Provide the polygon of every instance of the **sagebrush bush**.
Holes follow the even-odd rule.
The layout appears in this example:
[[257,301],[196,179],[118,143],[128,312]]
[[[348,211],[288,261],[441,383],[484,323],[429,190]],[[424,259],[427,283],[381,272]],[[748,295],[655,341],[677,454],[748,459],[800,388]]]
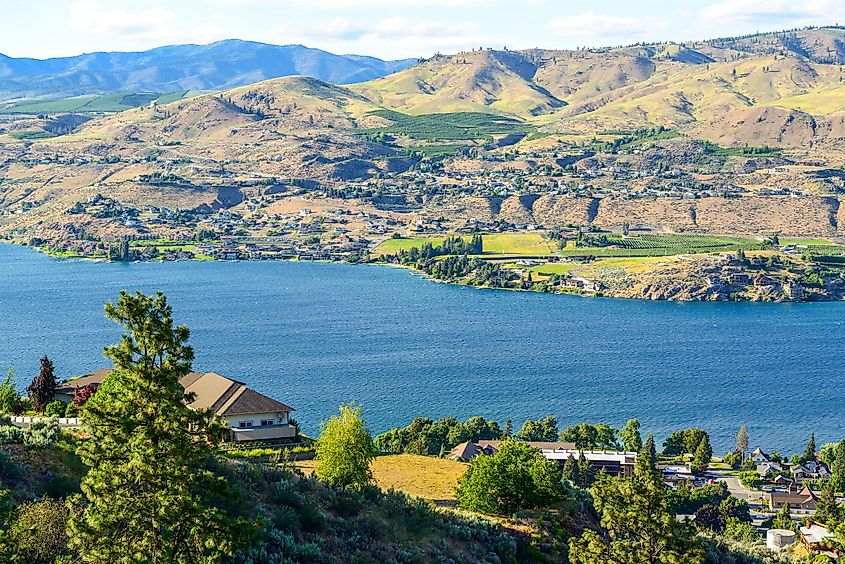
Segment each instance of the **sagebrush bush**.
[[18,444],[23,442],[23,430],[18,427],[10,425],[3,426],[0,426],[0,444]]
[[42,447],[46,447],[54,445],[59,439],[61,432],[57,418],[52,417],[47,419],[43,419],[31,424],[29,428],[24,432],[23,441],[27,446]]

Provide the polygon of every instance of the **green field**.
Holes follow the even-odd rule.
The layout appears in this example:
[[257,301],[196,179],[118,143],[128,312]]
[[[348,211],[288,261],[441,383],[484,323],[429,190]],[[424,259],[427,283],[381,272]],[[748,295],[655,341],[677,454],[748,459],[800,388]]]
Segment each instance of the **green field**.
[[389,110],[376,110],[370,114],[388,119],[394,123],[386,127],[368,130],[368,133],[382,133],[406,137],[417,140],[438,141],[478,140],[494,136],[521,133],[527,134],[535,131],[535,127],[513,118],[478,112],[459,112],[434,114],[411,115]]
[[[486,234],[482,235],[484,255],[517,256],[548,256],[553,254],[553,250],[541,234],[532,232],[533,233],[506,233]],[[378,247],[375,254],[379,255],[388,254],[393,254],[401,250],[409,250],[415,247],[419,248],[426,243],[430,243],[435,247],[441,246],[447,236],[436,236],[434,237],[420,237],[396,239],[392,238],[387,240]],[[469,241],[472,236],[463,236],[464,240]]]
[[107,113],[118,112],[135,107],[148,105],[151,101],[156,101],[160,104],[168,103],[201,94],[201,92],[187,91],[179,91],[164,94],[147,92],[135,93],[112,93],[100,95],[87,95],[56,99],[29,100],[17,103],[0,110],[0,113],[14,114],[87,113]]
[[606,235],[608,246],[569,246],[559,252],[563,256],[629,257],[654,257],[684,254],[694,254],[724,252],[734,251],[738,249],[749,250],[760,249],[761,241],[755,239],[736,237],[724,237],[700,235],[643,235],[626,237],[615,235]]

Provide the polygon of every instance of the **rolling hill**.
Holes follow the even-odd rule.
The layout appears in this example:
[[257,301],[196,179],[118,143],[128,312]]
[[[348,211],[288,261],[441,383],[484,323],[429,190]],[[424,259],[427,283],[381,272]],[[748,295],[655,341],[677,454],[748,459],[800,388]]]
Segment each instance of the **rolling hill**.
[[282,76],[305,75],[333,83],[349,83],[373,79],[410,66],[414,60],[386,61],[371,57],[337,55],[299,45],[280,46],[239,40],[227,40],[205,45],[178,45],[162,47],[142,52],[104,52],[41,60],[0,56],[0,100],[48,96],[53,98],[119,92],[144,92],[165,93],[194,90],[223,90]]

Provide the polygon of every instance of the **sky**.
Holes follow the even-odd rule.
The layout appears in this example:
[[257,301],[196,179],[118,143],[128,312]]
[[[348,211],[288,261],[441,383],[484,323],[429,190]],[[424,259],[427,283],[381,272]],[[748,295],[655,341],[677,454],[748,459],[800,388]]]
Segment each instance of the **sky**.
[[452,53],[479,47],[520,49],[533,47],[562,48],[609,46],[648,41],[684,41],[816,25],[845,24],[845,0],[592,0],[588,2],[565,0],[115,0],[3,0],[0,40],[0,52],[6,56],[44,58],[100,51],[136,51],[180,43],[204,43],[233,38],[277,44],[301,44],[340,54],[369,55],[387,59],[431,56],[435,53]]

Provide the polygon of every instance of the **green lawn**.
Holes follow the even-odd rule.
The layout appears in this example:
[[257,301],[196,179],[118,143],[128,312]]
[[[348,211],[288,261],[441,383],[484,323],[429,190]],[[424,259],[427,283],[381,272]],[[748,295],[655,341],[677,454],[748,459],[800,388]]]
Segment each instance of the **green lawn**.
[[[540,233],[531,233],[508,233],[486,234],[482,235],[483,241],[484,255],[519,256],[548,256],[554,253],[548,241],[544,239]],[[418,248],[427,242],[436,247],[441,245],[447,236],[435,236],[433,237],[419,237],[396,239],[388,239],[377,248],[376,254],[392,254],[404,249],[409,250],[414,247]],[[472,237],[464,235],[463,239],[469,241]]]

